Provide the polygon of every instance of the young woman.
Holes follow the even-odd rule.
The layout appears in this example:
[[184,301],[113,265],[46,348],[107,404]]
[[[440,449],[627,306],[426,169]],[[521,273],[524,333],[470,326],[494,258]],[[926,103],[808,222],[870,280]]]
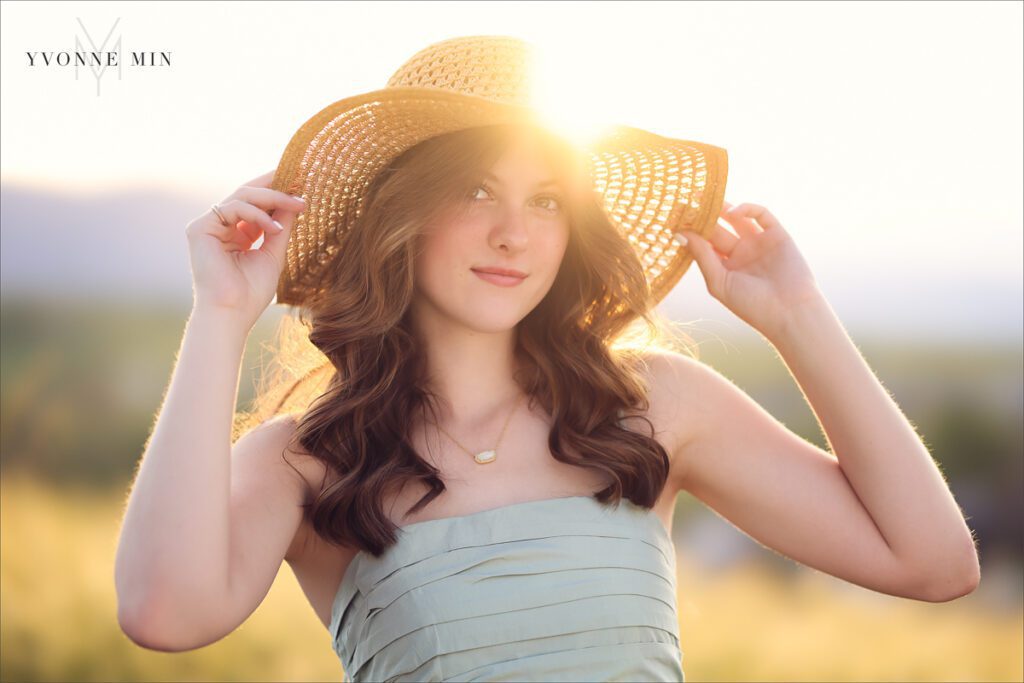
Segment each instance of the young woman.
[[[433,45],[403,66],[384,91],[335,103],[299,130],[276,171],[248,182],[187,227],[196,297],[174,376],[132,489],[118,551],[116,576],[122,629],[143,647],[177,652],[214,642],[242,624],[264,598],[284,559],[296,574],[351,680],[682,680],[671,525],[676,496],[686,490],[766,546],[809,566],[880,592],[937,602],[972,591],[979,571],[971,533],[929,453],[843,331],[789,235],[763,206],[723,204],[725,161],[712,148],[622,129],[589,157],[519,114],[515,88],[502,89],[521,43],[476,36]],[[711,293],[777,347],[822,423],[834,455],[794,435],[724,377],[673,346],[653,308],[694,259]],[[249,415],[233,416],[240,358],[248,333],[276,291],[278,302],[302,305],[304,351],[282,342],[282,366],[293,376],[264,388]],[[491,81],[481,82],[480,65],[490,65]]]

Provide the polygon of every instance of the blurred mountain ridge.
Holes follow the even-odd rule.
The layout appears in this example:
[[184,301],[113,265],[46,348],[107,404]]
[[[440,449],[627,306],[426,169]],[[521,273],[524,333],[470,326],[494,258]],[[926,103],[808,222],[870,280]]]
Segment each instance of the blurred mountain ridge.
[[[0,186],[0,282],[5,296],[46,297],[87,301],[99,298],[146,303],[159,302],[189,306],[192,297],[190,265],[184,228],[190,220],[208,210],[214,198],[161,188],[128,188],[89,193],[4,181]],[[873,269],[868,265],[807,256],[825,294],[851,333],[898,339],[937,338],[968,341],[1024,339],[1024,282],[978,272],[929,272],[923,263],[910,274]],[[679,321],[703,320],[724,321],[739,336],[752,333],[745,324],[709,295],[696,262],[660,306],[667,315]]]

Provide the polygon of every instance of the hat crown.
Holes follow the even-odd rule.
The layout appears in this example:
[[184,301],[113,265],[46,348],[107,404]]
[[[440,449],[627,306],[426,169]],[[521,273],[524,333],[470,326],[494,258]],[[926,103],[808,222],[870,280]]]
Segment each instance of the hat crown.
[[[473,36],[448,39],[417,52],[394,73],[384,88],[335,101],[307,120],[291,138],[279,162],[272,185],[274,189],[304,197],[308,208],[296,217],[278,285],[277,303],[303,306],[325,289],[326,264],[345,250],[341,246],[362,215],[369,186],[397,156],[426,140],[469,128],[527,122],[547,127],[537,116],[544,93],[530,82],[545,72],[543,58],[532,44],[510,36]],[[642,264],[653,295],[659,301],[687,270],[694,258],[671,238],[684,229],[705,236],[714,229],[722,206],[728,170],[726,150],[700,142],[668,138],[637,128],[618,125],[584,148],[596,197],[610,222],[629,240]]]
[[461,94],[481,97],[515,105],[530,106],[532,98],[532,66],[535,55],[530,44],[520,39],[506,36],[472,36],[454,38],[436,43],[418,52],[401,66],[388,81],[387,87],[413,87],[438,89]]

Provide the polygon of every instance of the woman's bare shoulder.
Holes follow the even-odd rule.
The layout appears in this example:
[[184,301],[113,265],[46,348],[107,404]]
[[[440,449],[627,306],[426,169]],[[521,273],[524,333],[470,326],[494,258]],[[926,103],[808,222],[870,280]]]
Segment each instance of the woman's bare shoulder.
[[[253,428],[252,433],[260,432],[265,442],[263,457],[274,462],[267,467],[268,476],[284,476],[294,479],[301,490],[302,505],[309,505],[324,484],[327,469],[322,460],[313,456],[294,438],[296,433],[300,416],[296,414],[281,414],[269,418]],[[306,544],[306,538],[309,532],[307,516],[303,515],[302,522],[294,537],[285,559],[290,561],[299,555]]]
[[656,349],[645,353],[643,357],[645,365],[644,375],[648,385],[649,409],[645,415],[652,423],[656,431],[656,435],[662,442],[672,460],[673,470],[677,472],[679,461],[678,454],[684,444],[693,436],[697,414],[693,404],[699,395],[698,374],[695,367],[700,361],[675,351]]

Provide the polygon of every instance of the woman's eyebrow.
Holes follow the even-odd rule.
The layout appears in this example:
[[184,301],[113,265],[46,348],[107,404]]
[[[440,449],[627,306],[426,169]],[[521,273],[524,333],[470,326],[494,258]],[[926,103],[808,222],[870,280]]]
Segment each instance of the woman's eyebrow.
[[[559,186],[562,184],[556,179],[548,179],[537,183],[535,187]],[[496,176],[489,172],[485,172],[484,177],[495,182],[497,184],[502,184],[500,180]]]

